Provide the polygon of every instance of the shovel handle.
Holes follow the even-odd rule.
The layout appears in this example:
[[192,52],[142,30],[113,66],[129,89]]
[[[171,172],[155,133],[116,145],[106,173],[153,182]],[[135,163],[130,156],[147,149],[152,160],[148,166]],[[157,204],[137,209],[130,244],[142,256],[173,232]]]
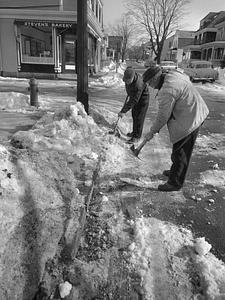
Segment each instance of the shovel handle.
[[137,153],[138,151],[138,154],[145,145],[148,141],[147,139],[144,139],[141,143],[136,149]]

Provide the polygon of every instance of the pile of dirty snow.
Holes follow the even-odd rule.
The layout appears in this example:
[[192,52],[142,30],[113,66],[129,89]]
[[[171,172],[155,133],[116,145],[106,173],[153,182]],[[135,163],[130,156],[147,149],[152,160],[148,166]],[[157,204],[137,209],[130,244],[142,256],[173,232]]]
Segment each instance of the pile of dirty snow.
[[29,98],[29,96],[21,93],[9,92],[1,92],[0,95],[0,109],[7,109],[16,110],[25,108],[30,107]]
[[109,128],[100,128],[95,122],[91,116],[87,115],[82,104],[78,102],[75,104],[67,107],[63,110],[56,111],[55,113],[46,113],[35,125],[30,131],[18,131],[12,138],[12,143],[15,147],[20,148],[31,149],[36,152],[43,151],[57,151],[61,153],[64,153],[69,157],[76,155],[87,161],[90,165],[94,166],[97,162],[100,156],[103,157],[102,162],[103,171],[108,172],[109,168],[113,172],[118,173],[125,163],[124,159],[127,150],[123,143],[121,142],[113,135],[108,135]]
[[[194,239],[191,232],[188,230],[154,218],[141,218],[137,219],[134,225],[135,235],[135,241],[131,244],[129,248],[131,255],[131,262],[140,275],[142,280],[142,285],[147,299],[174,299],[178,297],[178,299],[192,299],[193,295],[199,299],[225,299],[225,266],[223,262],[219,260],[210,252],[211,246],[204,238]],[[197,277],[199,277],[200,282],[193,291],[192,283],[195,282]]]

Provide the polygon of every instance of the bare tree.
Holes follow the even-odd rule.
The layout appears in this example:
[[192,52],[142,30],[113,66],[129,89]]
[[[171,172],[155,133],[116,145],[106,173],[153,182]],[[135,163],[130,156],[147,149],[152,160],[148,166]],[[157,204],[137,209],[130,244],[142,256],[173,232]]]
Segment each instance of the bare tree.
[[178,28],[178,25],[183,16],[185,11],[185,6],[191,1],[187,0],[124,0],[126,6],[130,15],[134,17],[136,21],[144,29],[149,37],[151,47],[156,57],[157,63],[160,63],[160,58],[164,43],[167,38],[173,32]]
[[122,42],[121,57],[122,61],[124,61],[126,54],[127,49],[131,41],[134,31],[134,23],[130,15],[126,14],[124,14],[115,24],[108,27],[108,31],[112,34],[114,35],[121,36],[122,38]]

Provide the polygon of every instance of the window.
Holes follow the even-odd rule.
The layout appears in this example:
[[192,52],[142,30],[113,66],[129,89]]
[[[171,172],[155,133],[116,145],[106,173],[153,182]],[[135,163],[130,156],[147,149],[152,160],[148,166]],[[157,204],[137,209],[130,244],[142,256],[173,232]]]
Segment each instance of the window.
[[99,23],[101,23],[102,19],[102,8],[99,4],[99,19],[98,17]]
[[91,8],[94,13],[95,10],[95,0],[91,0]]
[[21,54],[21,63],[44,64],[53,64],[52,37],[52,28],[45,26],[38,28],[30,26],[23,26],[23,24],[20,28],[21,36],[20,42]]
[[99,13],[98,6],[98,1],[96,1],[96,2],[95,6],[96,5],[95,9],[95,13],[97,20],[98,18]]
[[217,59],[223,59],[224,49],[225,48],[216,48],[214,51],[214,58]]

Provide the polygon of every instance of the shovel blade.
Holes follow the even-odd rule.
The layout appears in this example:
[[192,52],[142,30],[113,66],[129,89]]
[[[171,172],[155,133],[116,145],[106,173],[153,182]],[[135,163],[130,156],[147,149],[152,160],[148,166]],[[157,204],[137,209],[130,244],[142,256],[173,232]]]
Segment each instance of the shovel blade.
[[111,130],[113,131],[109,131],[108,134],[112,135],[115,134],[115,130]]
[[133,144],[130,148],[133,153],[137,158],[140,152],[147,142],[147,141],[145,138],[140,145],[136,148],[135,148]]
[[130,149],[137,158],[140,152],[140,151],[137,147],[136,149],[134,145],[133,144],[130,148]]

